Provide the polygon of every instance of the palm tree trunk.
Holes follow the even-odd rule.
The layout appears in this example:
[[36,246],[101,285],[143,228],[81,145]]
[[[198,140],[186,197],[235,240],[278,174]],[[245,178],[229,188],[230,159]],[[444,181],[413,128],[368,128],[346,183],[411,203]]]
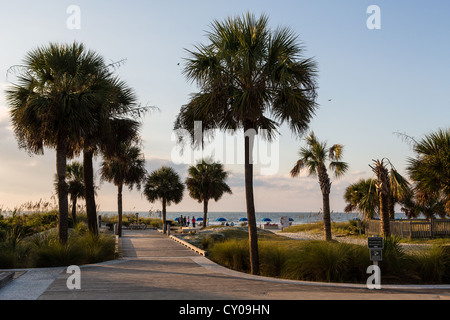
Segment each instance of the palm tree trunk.
[[207,227],[206,226],[207,217],[208,209],[208,200],[204,200],[203,203],[203,228]]
[[386,195],[382,192],[379,193],[380,203],[380,221],[382,229],[382,232],[383,236],[389,236],[390,234],[390,224],[389,213],[388,196]]
[[77,225],[76,224],[76,209],[77,201],[77,197],[73,197],[75,198],[72,201],[72,214],[73,226]]
[[260,271],[259,264],[258,241],[257,236],[257,230],[255,212],[253,188],[253,162],[252,155],[253,151],[254,135],[250,126],[246,125],[244,129],[245,131],[245,185],[246,193],[247,213],[249,237],[249,245],[250,261],[251,273],[255,275],[259,275]]
[[330,207],[329,196],[331,189],[331,182],[327,173],[326,167],[323,165],[318,167],[318,172],[319,182],[321,189],[323,197],[323,215],[324,231],[325,241],[332,241],[331,226],[331,218]]
[[324,193],[323,196],[323,214],[324,232],[325,240],[327,241],[331,241],[332,239],[331,226],[331,217],[330,210],[329,197],[329,193]]
[[95,199],[94,179],[93,166],[93,151],[86,151],[86,149],[83,153],[83,171],[85,187],[85,192],[86,210],[89,230],[94,234],[97,235],[98,233],[97,219]]
[[383,164],[383,160],[382,162],[377,161],[375,166],[374,171],[377,177],[377,182],[376,186],[378,195],[379,196],[380,206],[379,210],[380,212],[380,220],[382,232],[383,236],[390,236],[390,230],[389,207],[389,202],[390,186],[388,172]]
[[121,237],[122,235],[122,217],[123,213],[122,204],[122,194],[123,184],[119,184],[118,187],[117,201],[118,205],[118,236]]
[[162,212],[163,228],[163,234],[165,234],[167,233],[167,229],[166,212],[166,199],[162,199]]
[[66,176],[67,154],[67,142],[63,139],[59,139],[57,147],[56,156],[56,167],[58,179],[58,195],[59,217],[58,228],[59,240],[61,244],[66,244],[68,239],[68,196],[67,185],[65,180]]
[[388,196],[388,200],[389,214],[389,219],[391,220],[395,220],[395,202],[396,202],[393,196],[390,191]]

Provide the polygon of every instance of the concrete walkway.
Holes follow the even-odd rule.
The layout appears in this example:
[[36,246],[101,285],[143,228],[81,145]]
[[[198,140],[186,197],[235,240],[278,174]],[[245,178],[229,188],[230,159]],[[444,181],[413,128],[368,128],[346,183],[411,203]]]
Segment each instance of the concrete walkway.
[[123,255],[121,259],[93,265],[81,266],[81,289],[68,290],[66,281],[70,275],[66,273],[66,268],[59,268],[32,270],[25,270],[21,276],[12,281],[0,290],[0,299],[83,300],[98,300],[102,299],[117,300],[131,299],[136,300],[296,300],[322,299],[335,300],[395,299],[400,300],[419,299],[423,300],[450,299],[450,286],[438,288],[382,286],[382,290],[372,291],[361,285],[336,285],[309,283],[254,276],[233,271],[217,265],[180,244],[152,230],[126,231],[120,241],[120,249]]

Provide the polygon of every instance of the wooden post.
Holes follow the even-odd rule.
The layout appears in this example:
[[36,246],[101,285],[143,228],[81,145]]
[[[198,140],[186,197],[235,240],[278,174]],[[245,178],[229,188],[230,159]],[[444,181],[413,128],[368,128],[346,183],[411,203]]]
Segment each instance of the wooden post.
[[409,238],[411,241],[412,237],[412,221],[409,221]]
[[434,217],[431,217],[430,222],[430,236],[433,240],[434,236]]

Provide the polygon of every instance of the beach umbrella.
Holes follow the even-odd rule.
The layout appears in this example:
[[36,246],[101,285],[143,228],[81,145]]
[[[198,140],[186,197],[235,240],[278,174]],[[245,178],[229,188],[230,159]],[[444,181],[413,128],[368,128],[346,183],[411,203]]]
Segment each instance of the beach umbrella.
[[219,218],[217,219],[216,220],[216,221],[223,222],[224,221],[228,221],[224,218]]
[[195,220],[199,221],[203,221],[203,218],[200,217]]
[[177,217],[173,220],[178,221],[179,219],[179,217]]
[[265,218],[261,221],[268,222],[270,222],[273,221],[269,218]]
[[294,221],[294,219],[293,218],[289,218],[289,221]]
[[246,218],[242,218],[238,221],[248,221],[248,219]]

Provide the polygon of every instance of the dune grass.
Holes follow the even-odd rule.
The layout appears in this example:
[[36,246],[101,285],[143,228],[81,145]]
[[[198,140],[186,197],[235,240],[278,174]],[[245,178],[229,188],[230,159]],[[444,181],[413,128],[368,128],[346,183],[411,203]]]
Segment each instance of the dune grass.
[[[106,234],[94,235],[89,232],[87,226],[84,222],[81,222],[72,229],[70,229],[68,242],[65,246],[58,241],[57,229],[51,229],[29,235],[25,232],[19,230],[19,226],[11,226],[4,231],[3,239],[0,242],[0,268],[5,269],[21,268],[44,267],[52,267],[74,265],[80,265],[99,262],[109,260],[116,258],[116,248],[114,235]],[[25,226],[21,226],[26,230]]]
[[[329,242],[321,241],[301,241],[287,238],[272,233],[259,230],[259,250],[261,275],[296,280],[330,282],[365,283],[367,279],[367,267],[372,264],[369,257],[369,251],[366,246],[333,241]],[[406,251],[400,246],[398,238],[386,238],[383,256],[383,261],[379,263],[382,273],[382,283],[411,284],[437,284],[450,283],[450,246],[431,246],[429,250],[422,250],[418,252],[412,252]],[[248,235],[246,231],[234,228],[229,230],[221,230],[220,235],[212,233],[204,237],[202,243],[207,245],[209,258],[217,263],[232,269],[244,272],[250,272],[248,242]]]

